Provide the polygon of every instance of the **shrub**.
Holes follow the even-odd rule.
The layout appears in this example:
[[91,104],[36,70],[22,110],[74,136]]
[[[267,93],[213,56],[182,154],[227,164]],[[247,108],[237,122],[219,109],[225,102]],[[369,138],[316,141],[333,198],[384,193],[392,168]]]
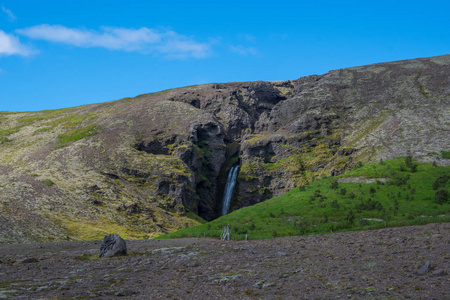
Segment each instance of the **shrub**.
[[301,220],[294,222],[294,225],[298,230],[300,234],[304,234],[308,233],[309,229],[309,224],[306,222],[302,220]]
[[412,156],[407,156],[405,159],[405,163],[408,168],[409,168],[411,172],[416,172],[417,170],[418,164],[413,161]]
[[432,186],[433,190],[438,190],[445,187],[445,186],[447,182],[450,178],[450,176],[448,175],[440,175],[435,181]]
[[332,209],[333,208],[339,210],[340,206],[336,199],[332,201],[330,205]]
[[380,211],[383,210],[383,207],[380,202],[377,201],[370,198],[368,199],[359,203],[355,205],[355,208],[358,210],[376,210]]
[[345,219],[350,225],[354,224],[355,216],[352,210],[350,210],[347,214],[345,218]]
[[338,189],[339,185],[337,181],[338,180],[333,180],[330,187],[332,188],[330,189],[336,189],[334,190]]
[[447,202],[448,202],[449,198],[449,192],[445,189],[439,189],[436,193],[434,202],[441,205]]
[[346,195],[347,190],[345,188],[341,188],[340,190],[340,194],[344,196],[345,195]]

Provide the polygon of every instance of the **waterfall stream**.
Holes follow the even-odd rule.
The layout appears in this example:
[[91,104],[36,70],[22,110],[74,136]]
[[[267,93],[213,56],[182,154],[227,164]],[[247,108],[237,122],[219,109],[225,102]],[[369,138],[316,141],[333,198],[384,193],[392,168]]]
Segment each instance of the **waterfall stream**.
[[229,171],[227,180],[224,192],[222,204],[222,215],[226,215],[227,214],[230,207],[232,197],[234,189],[236,182],[239,166],[234,166]]

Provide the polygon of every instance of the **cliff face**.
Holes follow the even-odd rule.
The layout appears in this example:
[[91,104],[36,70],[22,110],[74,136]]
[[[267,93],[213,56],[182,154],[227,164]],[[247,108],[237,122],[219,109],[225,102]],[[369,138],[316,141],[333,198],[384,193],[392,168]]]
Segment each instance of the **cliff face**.
[[409,155],[421,160],[449,164],[449,160],[441,157],[441,150],[449,151],[450,93],[450,55],[373,65],[332,71],[320,76],[311,76],[284,82],[251,82],[201,85],[170,90],[111,102],[52,111],[25,113],[0,113],[0,242],[47,240],[70,238],[101,238],[104,233],[114,231],[129,237],[144,237],[195,224],[197,215],[207,220],[217,217],[228,170],[235,164],[241,164],[235,196],[231,208],[250,205],[281,194],[294,187],[309,183],[318,177],[338,174],[358,163]]

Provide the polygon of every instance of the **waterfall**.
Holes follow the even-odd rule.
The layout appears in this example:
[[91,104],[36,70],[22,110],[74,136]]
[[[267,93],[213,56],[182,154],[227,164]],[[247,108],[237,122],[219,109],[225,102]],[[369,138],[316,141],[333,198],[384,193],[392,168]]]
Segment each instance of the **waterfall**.
[[235,166],[230,169],[230,170],[228,174],[227,182],[225,187],[222,204],[222,215],[226,215],[227,214],[230,207],[232,197],[237,177],[239,166]]

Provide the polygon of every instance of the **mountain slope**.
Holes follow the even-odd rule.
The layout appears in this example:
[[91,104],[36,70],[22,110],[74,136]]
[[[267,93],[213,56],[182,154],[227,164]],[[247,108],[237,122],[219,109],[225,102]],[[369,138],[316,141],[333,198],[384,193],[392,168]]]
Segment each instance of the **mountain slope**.
[[233,209],[253,204],[284,193],[296,186],[307,184],[321,177],[339,174],[358,163],[409,155],[423,161],[436,161],[442,165],[448,165],[450,160],[441,156],[441,151],[449,151],[450,55],[343,69],[290,81],[211,84],[181,88],[104,103],[50,111],[22,113],[0,112],[0,242],[22,242],[67,239],[86,239],[101,238],[104,233],[114,231],[133,238],[145,237],[197,224],[202,219],[211,220],[219,215],[221,198],[228,170],[234,165],[241,164],[235,197],[232,203]]

